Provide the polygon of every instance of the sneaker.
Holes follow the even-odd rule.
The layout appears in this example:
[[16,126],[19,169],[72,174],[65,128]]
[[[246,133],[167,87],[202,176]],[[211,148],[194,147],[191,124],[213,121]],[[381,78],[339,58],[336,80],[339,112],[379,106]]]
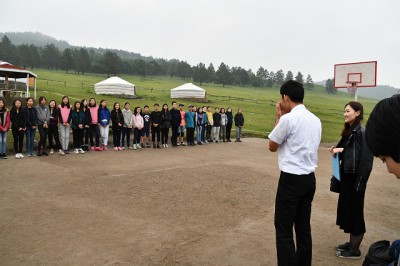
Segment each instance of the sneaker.
[[61,148],[58,153],[59,155],[64,156],[65,156],[65,154],[63,150]]
[[137,148],[141,149],[144,148],[144,144],[137,144]]
[[178,143],[177,143],[174,145],[171,146],[180,146],[180,144]]
[[119,152],[120,151],[124,150],[124,148],[118,147]]
[[157,148],[156,147],[156,144],[153,144],[153,149]]
[[117,147],[112,148],[116,151],[120,150],[117,148],[119,147]]
[[122,147],[121,150],[125,150],[125,147]]
[[351,249],[351,244],[348,242],[344,243],[346,244],[342,244],[335,246],[335,250],[338,251],[345,251]]
[[237,140],[236,138],[235,142],[239,142],[238,138]]
[[132,150],[133,150],[133,146],[130,146],[129,149]]
[[91,151],[95,151],[95,147],[93,145],[90,149]]
[[169,148],[168,144],[165,144],[165,147],[168,148]]
[[161,148],[159,144],[156,145],[156,146],[159,150]]
[[52,148],[50,151],[50,154],[54,154],[54,150]]
[[182,146],[186,146],[187,145],[183,142],[182,141],[180,145]]
[[353,250],[351,247],[349,250],[341,251],[337,251],[336,254],[337,257],[345,259],[355,259],[353,260],[359,259],[361,258],[361,254],[360,250]]
[[216,144],[217,143],[220,141],[216,140]]
[[14,156],[18,159],[20,159],[20,154],[18,153]]
[[32,157],[32,155],[28,153],[27,156],[28,157]]
[[47,156],[49,156],[49,153],[47,151],[43,150],[42,153],[42,155]]
[[203,145],[202,142],[197,142],[197,145]]
[[6,155],[7,154],[2,154],[1,160],[2,159],[8,159]]
[[77,154],[79,153],[79,150],[78,149],[74,149],[74,153]]
[[242,142],[239,138],[238,142]]
[[67,150],[64,150],[64,154],[69,154],[71,153]]
[[163,145],[162,143],[163,148],[166,148],[164,143]]
[[137,145],[135,144],[133,144],[133,150],[137,150]]
[[82,148],[77,150],[80,152],[78,153],[84,154],[85,152]]
[[38,150],[37,155],[38,156],[42,156],[42,150]]
[[25,157],[21,152],[20,155],[20,159],[21,159]]
[[108,151],[108,149],[107,145],[103,145],[103,149],[104,151]]
[[146,148],[151,148],[150,144],[148,142],[146,145]]
[[227,141],[228,142],[232,142],[229,138]]

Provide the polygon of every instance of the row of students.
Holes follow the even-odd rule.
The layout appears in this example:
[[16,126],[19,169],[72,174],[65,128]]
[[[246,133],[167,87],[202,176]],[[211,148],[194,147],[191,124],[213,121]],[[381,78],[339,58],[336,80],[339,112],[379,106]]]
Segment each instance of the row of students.
[[[15,100],[10,113],[6,110],[4,101],[0,98],[0,158],[6,159],[6,143],[7,135],[10,125],[14,139],[14,148],[17,158],[24,158],[22,153],[24,137],[26,136],[26,152],[28,157],[34,156],[34,140],[37,129],[39,133],[39,140],[37,150],[37,156],[48,156],[49,154],[46,150],[46,142],[49,141],[50,154],[57,150],[61,156],[69,153],[70,132],[72,128],[74,153],[84,153],[89,150],[96,151],[108,150],[108,137],[110,125],[113,132],[113,142],[114,150],[124,150],[125,144],[131,149],[150,148],[150,141],[153,141],[153,148],[168,148],[168,141],[169,129],[172,129],[171,143],[173,147],[184,145],[193,146],[215,141],[231,142],[230,133],[234,122],[236,127],[236,141],[241,142],[241,129],[244,124],[244,120],[241,108],[233,118],[231,107],[226,110],[215,108],[215,112],[211,113],[211,107],[196,107],[189,104],[188,111],[184,111],[184,105],[180,104],[178,110],[176,102],[172,102],[172,107],[170,111],[168,104],[164,104],[161,109],[158,104],[154,104],[154,109],[151,113],[148,105],[144,106],[143,110],[139,107],[135,107],[133,113],[128,102],[122,107],[117,101],[110,112],[104,99],[97,106],[95,98],[91,98],[88,102],[84,99],[71,105],[68,96],[64,96],[59,105],[52,99],[47,106],[47,101],[45,97],[40,97],[38,106],[34,107],[34,102],[32,98],[26,98],[26,107],[23,108],[20,100]],[[184,144],[184,134],[186,130],[187,144]],[[133,139],[132,146],[130,137],[133,130]],[[195,131],[198,135],[195,140]]]

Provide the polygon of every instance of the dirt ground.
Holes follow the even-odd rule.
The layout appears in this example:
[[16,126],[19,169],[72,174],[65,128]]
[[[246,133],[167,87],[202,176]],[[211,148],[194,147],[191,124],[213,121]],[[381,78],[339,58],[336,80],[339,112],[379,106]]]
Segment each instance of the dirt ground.
[[[0,265],[276,265],[275,237],[273,224],[274,202],[279,173],[276,154],[270,153],[266,147],[267,139],[246,138],[242,143],[224,143],[202,146],[157,150],[92,152],[84,155],[52,156],[19,160],[12,158],[0,161]],[[333,245],[347,241],[347,236],[335,226],[337,195],[328,191],[331,169],[329,155],[326,148],[321,147],[319,153],[319,166],[317,172],[317,188],[312,211],[313,265],[362,265],[362,260],[348,262],[335,257]],[[395,177],[387,173],[385,165],[376,159],[366,195],[365,213],[367,232],[360,251],[365,255],[370,244],[378,240],[400,238],[400,183]]]

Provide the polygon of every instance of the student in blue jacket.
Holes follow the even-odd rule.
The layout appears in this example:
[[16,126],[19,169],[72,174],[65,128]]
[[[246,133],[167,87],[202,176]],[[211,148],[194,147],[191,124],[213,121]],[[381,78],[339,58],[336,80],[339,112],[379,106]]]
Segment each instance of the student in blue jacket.
[[100,105],[99,103],[98,118],[98,122],[100,130],[101,139],[101,143],[102,145],[101,150],[107,151],[108,150],[107,146],[108,142],[109,128],[109,124],[111,116],[110,110],[107,108],[107,104],[106,100],[101,100]]
[[187,146],[195,146],[194,139],[194,118],[195,114],[193,111],[193,105],[189,105],[188,110],[189,108],[189,111],[185,113],[185,121],[187,136]]

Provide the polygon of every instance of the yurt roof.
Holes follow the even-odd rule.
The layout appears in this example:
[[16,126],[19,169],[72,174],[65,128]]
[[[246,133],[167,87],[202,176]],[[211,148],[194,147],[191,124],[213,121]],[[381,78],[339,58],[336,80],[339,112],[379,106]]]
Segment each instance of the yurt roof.
[[188,83],[184,84],[173,89],[170,90],[172,91],[203,91],[201,92],[205,91],[205,90],[191,83]]
[[95,86],[112,85],[129,86],[135,86],[135,85],[119,77],[111,77],[107,79],[95,84]]

